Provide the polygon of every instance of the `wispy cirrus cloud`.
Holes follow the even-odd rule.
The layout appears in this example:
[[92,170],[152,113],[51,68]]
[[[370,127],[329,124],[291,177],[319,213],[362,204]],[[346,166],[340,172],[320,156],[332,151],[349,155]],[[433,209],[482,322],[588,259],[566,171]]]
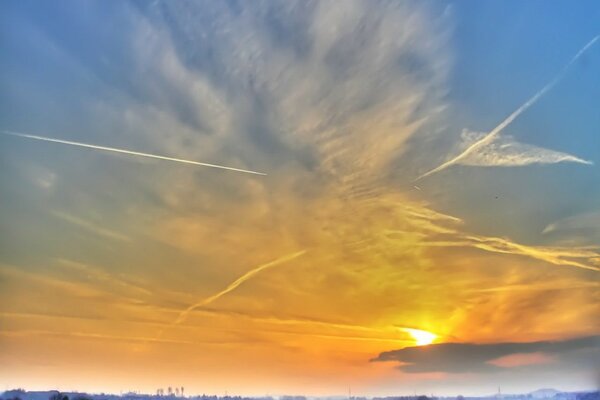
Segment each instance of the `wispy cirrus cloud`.
[[[600,212],[596,211],[591,211],[562,218],[547,224],[541,232],[545,237],[553,239],[563,243],[588,244],[591,246],[600,246]],[[596,257],[596,264],[600,266],[600,257]]]
[[53,216],[84,229],[89,232],[114,240],[122,241],[127,242],[131,240],[131,238],[119,232],[117,232],[109,228],[101,226],[98,224],[89,220],[81,218],[70,213],[65,212],[57,210],[54,210],[50,212]]
[[[489,132],[483,135],[465,148],[463,151],[449,160],[419,176],[416,181],[446,169],[453,165],[462,163],[475,155],[473,159],[481,161],[487,159],[486,163],[493,162],[500,162],[500,165],[511,165],[507,158],[512,152],[512,159],[518,161],[512,161],[513,165],[526,165],[524,160],[529,159],[527,163],[531,164],[531,159],[538,159],[537,163],[544,159],[557,159],[557,154],[550,153],[546,150],[541,153],[541,149],[531,149],[515,143],[502,146],[500,144],[500,154],[493,155],[493,152],[486,156],[478,155],[479,152],[490,153],[490,149],[495,148],[494,142],[496,141],[502,131],[524,112],[536,103],[549,91],[557,85],[564,77],[572,65],[590,48],[600,39],[600,35],[594,37],[581,48],[575,55],[552,80],[498,125]],[[517,155],[515,152],[519,150],[525,150],[525,154]],[[590,164],[581,160],[580,162]]]
[[67,259],[60,258],[56,260],[59,265],[73,271],[76,271],[92,279],[94,283],[97,283],[108,286],[111,288],[118,288],[130,293],[135,293],[148,296],[154,293],[154,292],[137,284],[133,283],[129,280],[122,277],[118,274],[110,273],[97,267]]
[[[585,160],[570,154],[552,150],[528,144],[520,143],[510,136],[496,136],[494,140],[481,147],[475,152],[470,153],[456,162],[456,164],[475,166],[504,167],[521,166],[536,164],[551,164],[563,162],[569,162],[592,165],[591,161]],[[464,130],[462,136],[464,143],[463,147],[468,148],[471,144],[480,140],[487,134],[483,133],[477,133]]]
[[596,271],[600,271],[600,267],[596,266],[596,259],[600,254],[594,248],[584,247],[577,248],[568,246],[562,247],[559,246],[555,247],[531,246],[518,243],[506,238],[481,236],[458,233],[458,235],[439,240],[426,240],[421,243],[422,246],[429,247],[471,247],[494,253],[509,254],[528,257],[556,265],[567,266]]
[[[56,215],[65,231],[82,229],[95,235],[73,235],[75,243],[38,255],[60,260],[61,271],[89,276],[85,286],[98,292],[109,287],[140,296],[132,302],[114,296],[100,306],[94,297],[53,281],[37,282],[45,294],[56,286],[63,294],[42,305],[48,310],[85,316],[104,315],[103,325],[88,325],[91,331],[120,341],[129,335],[144,344],[150,330],[166,329],[163,342],[147,340],[157,352],[170,340],[196,343],[194,350],[180,356],[194,364],[200,359],[244,376],[247,362],[260,368],[300,365],[311,366],[311,374],[326,364],[354,368],[384,348],[412,343],[406,328],[436,332],[444,341],[462,332],[468,339],[488,335],[509,336],[513,330],[543,336],[559,308],[588,333],[592,329],[583,323],[591,307],[576,307],[549,296],[536,303],[540,293],[511,289],[526,281],[569,273],[572,288],[589,277],[594,249],[525,245],[509,238],[480,235],[468,223],[469,214],[453,217],[422,200],[429,192],[409,192],[397,176],[411,141],[446,108],[453,47],[449,45],[452,12],[429,2],[350,1],[342,8],[332,2],[160,2],[110,3],[126,23],[119,24],[118,40],[104,46],[82,35],[72,44],[69,37],[46,35],[48,56],[75,84],[64,88],[85,112],[73,113],[73,105],[58,104],[57,120],[69,120],[70,127],[47,127],[78,143],[109,143],[121,149],[148,149],[146,153],[176,155],[187,160],[211,160],[270,173],[259,179],[243,174],[214,174],[209,170],[178,163],[121,163],[119,158],[109,163],[95,152],[85,158],[65,146],[52,146],[59,156],[51,158],[54,183],[48,198],[33,205],[42,210],[86,210]],[[210,344],[212,338],[232,337],[232,351],[218,352]],[[23,310],[35,309],[24,292],[14,294]],[[76,52],[79,41],[97,44],[93,52]],[[15,274],[14,287],[27,287],[29,276]],[[482,280],[504,289],[479,293]],[[524,267],[520,280],[510,280],[514,266]],[[294,268],[271,268],[287,262],[286,253]],[[584,304],[589,290],[576,300]],[[126,277],[144,276],[144,283]],[[352,343],[352,355],[346,356],[348,343]],[[546,268],[563,264],[574,268]],[[296,251],[309,248],[300,258]],[[51,223],[46,231],[57,232]],[[98,62],[96,55],[111,62]]]
[[533,246],[517,242],[509,238],[480,235],[461,229],[462,221],[457,218],[439,213],[424,206],[420,209],[413,205],[401,211],[409,216],[406,220],[410,226],[410,230],[397,230],[391,229],[384,232],[385,237],[391,241],[404,241],[410,235],[419,235],[419,240],[415,242],[414,246],[431,247],[455,247],[474,248],[487,252],[526,257],[555,265],[572,267],[596,271],[600,271],[596,261],[600,254],[596,247],[578,246]]

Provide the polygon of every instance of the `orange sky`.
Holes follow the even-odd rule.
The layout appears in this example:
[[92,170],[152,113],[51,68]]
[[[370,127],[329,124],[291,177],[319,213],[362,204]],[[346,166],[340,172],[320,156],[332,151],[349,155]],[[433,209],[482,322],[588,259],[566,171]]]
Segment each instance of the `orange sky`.
[[[26,11],[12,10],[9,41],[18,48],[17,33],[36,45],[26,51],[43,54],[47,64],[39,80],[58,82],[66,100],[51,116],[37,115],[35,123],[14,123],[17,131],[265,172],[263,177],[11,137],[1,137],[3,166],[2,232],[6,232],[0,258],[0,383],[9,387],[117,392],[131,389],[152,392],[161,387],[185,385],[187,393],[292,394],[323,395],[353,393],[357,395],[412,393],[494,393],[500,379],[516,390],[529,390],[560,374],[559,389],[593,385],[592,372],[546,352],[503,355],[492,360],[498,375],[440,371],[410,373],[395,362],[372,362],[380,353],[419,345],[411,328],[436,334],[435,342],[485,343],[561,341],[598,334],[598,248],[566,229],[581,222],[538,185],[550,175],[517,172],[513,182],[505,169],[482,163],[502,158],[497,147],[485,149],[466,166],[456,166],[415,183],[414,179],[466,147],[439,135],[447,126],[467,118],[447,94],[454,61],[453,13],[438,7],[404,3],[349,3],[344,12],[327,2],[295,6],[256,5],[236,16],[216,5],[143,7],[114,6],[128,23],[115,33],[101,23],[102,3],[76,10],[87,29],[65,15],[65,28],[44,25]],[[591,167],[577,158],[536,147],[519,164],[535,158],[540,164],[569,161],[574,175]],[[266,25],[271,6],[285,26],[294,26],[297,44],[280,47]],[[29,85],[37,71],[11,74],[11,85]],[[36,107],[57,94],[42,84]],[[537,367],[528,383],[521,368]],[[307,48],[302,47],[300,31],[306,33]],[[497,123],[511,110],[498,111]],[[542,207],[562,213],[542,214]],[[411,63],[420,63],[421,77]]]

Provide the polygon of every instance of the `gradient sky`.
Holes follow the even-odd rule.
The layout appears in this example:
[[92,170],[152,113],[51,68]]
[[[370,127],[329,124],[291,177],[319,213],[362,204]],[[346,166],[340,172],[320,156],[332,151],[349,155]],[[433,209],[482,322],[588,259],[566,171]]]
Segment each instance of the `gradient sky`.
[[[599,385],[600,240],[600,40],[592,45],[559,76],[571,59],[600,32],[599,1],[404,1],[400,2],[152,1],[120,2],[62,0],[58,2],[4,0],[0,6],[0,130],[16,132],[264,172],[264,176],[120,154],[0,134],[0,385],[8,388],[155,391],[158,387],[185,386],[187,393],[296,394],[323,395],[337,394],[376,395],[420,393],[461,394],[527,391],[549,386],[564,390],[591,389]],[[446,169],[414,181],[476,143],[556,77],[561,79],[495,137]],[[410,328],[437,334],[434,345],[419,346]]]

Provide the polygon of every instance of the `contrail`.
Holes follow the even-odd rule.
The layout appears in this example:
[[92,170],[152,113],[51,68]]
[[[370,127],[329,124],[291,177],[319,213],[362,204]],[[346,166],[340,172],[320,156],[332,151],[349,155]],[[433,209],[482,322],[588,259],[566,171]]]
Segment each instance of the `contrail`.
[[170,161],[215,168],[259,175],[266,175],[265,173],[213,164],[194,161],[158,155],[128,150],[89,144],[52,138],[4,130],[0,130],[0,133],[19,137],[51,142],[88,148],[131,155]]
[[443,170],[465,158],[476,150],[492,142],[499,133],[510,124],[522,113],[537,102],[544,94],[550,90],[563,78],[570,67],[579,59],[581,55],[591,47],[594,43],[600,39],[600,34],[591,40],[572,58],[568,64],[564,66],[557,76],[532,97],[525,103],[510,115],[496,127],[480,140],[474,143],[457,156],[435,168],[423,174],[416,179],[415,182],[428,176]]
[[[186,319],[189,313],[198,308],[204,307],[210,304],[226,294],[234,290],[243,283],[257,274],[265,270],[286,262],[290,261],[306,253],[306,249],[292,254],[284,256],[267,263],[261,265],[249,271],[227,286],[225,289],[190,306],[181,312],[177,318],[170,326],[178,325]],[[157,337],[160,338],[164,332],[162,329],[159,333]]]

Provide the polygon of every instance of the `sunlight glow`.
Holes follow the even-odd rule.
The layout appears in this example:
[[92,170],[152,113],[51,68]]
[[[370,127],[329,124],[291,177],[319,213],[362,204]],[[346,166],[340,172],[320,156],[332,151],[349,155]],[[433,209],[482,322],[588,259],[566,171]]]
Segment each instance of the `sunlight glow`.
[[431,344],[438,337],[436,334],[426,331],[416,329],[408,328],[403,328],[403,330],[411,335],[415,340],[417,346],[422,346]]

